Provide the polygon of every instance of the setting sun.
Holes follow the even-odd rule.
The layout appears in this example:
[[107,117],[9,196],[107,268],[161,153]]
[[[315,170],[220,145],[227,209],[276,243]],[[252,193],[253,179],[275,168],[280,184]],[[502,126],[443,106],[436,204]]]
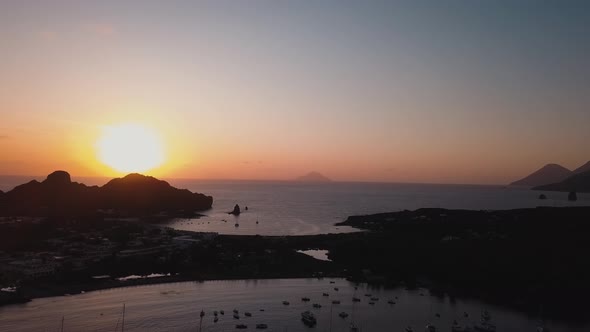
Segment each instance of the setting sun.
[[164,151],[162,142],[159,136],[153,129],[137,124],[131,124],[127,123],[108,126],[103,129],[102,134],[97,143],[97,155],[99,160],[103,163],[117,171],[125,173],[134,172],[146,172],[161,165],[164,161]]

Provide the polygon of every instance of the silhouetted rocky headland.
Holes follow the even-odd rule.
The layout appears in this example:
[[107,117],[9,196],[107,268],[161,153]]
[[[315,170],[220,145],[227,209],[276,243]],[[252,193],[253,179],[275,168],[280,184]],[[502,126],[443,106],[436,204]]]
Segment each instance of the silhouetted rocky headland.
[[590,193],[590,170],[585,172],[579,173],[572,176],[561,182],[540,186],[534,187],[533,190],[553,191],[568,192],[575,192]]
[[[586,258],[590,253],[590,242],[586,241],[590,230],[590,207],[570,207],[566,208],[541,207],[529,209],[486,211],[427,209],[351,217],[338,225],[345,225],[367,230],[364,234],[344,235],[326,242],[322,248],[330,251],[330,258],[334,263],[343,265],[361,281],[379,277],[383,280],[396,280],[408,282],[427,280],[430,288],[448,290],[535,312],[542,305],[547,315],[581,319],[587,300],[590,296],[590,286],[587,281],[590,276],[590,264]],[[361,271],[371,270],[369,274]]]
[[138,174],[130,174],[122,178],[113,179],[103,186],[87,186],[83,184],[71,181],[70,174],[62,170],[51,173],[42,183],[35,180],[16,187],[0,196],[0,215],[7,216],[21,215],[26,216],[86,216],[101,213],[130,216],[145,216],[159,213],[168,214],[188,214],[209,209],[212,205],[212,197],[197,193],[193,193],[188,190],[175,188],[166,182],[152,177]]

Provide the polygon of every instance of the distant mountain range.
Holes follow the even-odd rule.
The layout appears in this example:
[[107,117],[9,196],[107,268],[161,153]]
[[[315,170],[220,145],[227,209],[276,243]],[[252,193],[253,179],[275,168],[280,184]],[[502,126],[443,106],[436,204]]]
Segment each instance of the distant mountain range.
[[166,182],[152,177],[138,174],[130,174],[122,178],[113,179],[103,186],[87,186],[83,184],[71,181],[70,174],[64,171],[56,171],[47,176],[45,180],[41,182],[34,180],[16,187],[12,190],[5,193],[0,193],[0,216],[15,216],[19,215],[36,216],[70,216],[93,215],[102,211],[110,214],[130,216],[141,216],[161,213],[172,214],[188,214],[209,209],[212,205],[213,197],[175,188]]
[[298,177],[295,181],[306,182],[331,182],[331,179],[323,175],[318,172],[311,172],[303,176]]
[[511,185],[528,186],[533,187],[534,190],[565,191],[590,192],[590,161],[572,171],[558,164],[549,164],[536,171],[522,179],[511,183]]

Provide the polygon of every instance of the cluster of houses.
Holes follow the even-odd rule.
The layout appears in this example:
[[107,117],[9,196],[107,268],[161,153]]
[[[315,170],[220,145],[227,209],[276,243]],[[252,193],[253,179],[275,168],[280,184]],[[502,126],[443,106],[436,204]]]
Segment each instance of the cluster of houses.
[[0,252],[0,281],[32,280],[52,277],[59,273],[66,271],[83,271],[106,260],[122,260],[139,259],[149,257],[160,257],[164,259],[178,250],[186,250],[192,247],[215,239],[218,233],[197,233],[185,234],[175,231],[150,232],[148,228],[142,233],[135,233],[129,234],[129,240],[124,243],[116,242],[106,237],[103,232],[93,232],[71,235],[66,237],[48,239],[43,247],[48,249],[44,251],[7,253]]

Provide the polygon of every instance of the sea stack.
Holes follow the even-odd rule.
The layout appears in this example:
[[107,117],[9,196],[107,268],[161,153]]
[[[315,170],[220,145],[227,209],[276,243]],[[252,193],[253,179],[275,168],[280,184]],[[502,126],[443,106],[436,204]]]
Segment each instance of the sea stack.
[[240,215],[241,212],[240,207],[237,203],[234,207],[233,211],[228,213],[231,214],[238,216],[236,215]]
[[542,194],[540,194],[538,198],[541,200],[543,200],[547,199],[546,195]]
[[577,201],[577,193],[574,191],[573,191],[569,193],[568,197],[568,201]]

